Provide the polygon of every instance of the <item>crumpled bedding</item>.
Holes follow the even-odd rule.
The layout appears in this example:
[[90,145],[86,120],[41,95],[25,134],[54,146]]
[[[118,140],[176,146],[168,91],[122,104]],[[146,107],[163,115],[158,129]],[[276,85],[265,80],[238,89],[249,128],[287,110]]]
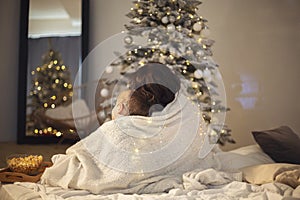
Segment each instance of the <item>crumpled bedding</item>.
[[298,187],[300,184],[300,165],[296,166],[280,169],[282,170],[277,171],[274,177],[275,181],[278,182],[283,183],[290,186],[294,188]]
[[288,185],[293,188],[299,187],[300,183],[300,165],[283,163],[273,163],[271,164],[265,164],[250,166],[241,169],[242,173],[243,171],[243,176],[244,180],[250,183],[255,184],[262,184],[266,183],[277,182],[282,183]]
[[[300,198],[300,186],[295,189],[287,185],[280,183],[268,183],[260,186],[238,181],[241,177],[241,173],[230,173],[222,172],[212,169],[201,170],[199,169],[183,174],[183,184],[179,187],[171,190],[165,193],[147,194],[125,194],[121,193],[97,195],[84,190],[64,189],[60,187],[47,186],[37,183],[17,183],[3,186],[7,192],[11,194],[13,200],[16,199],[20,200],[24,199],[29,200],[93,200],[95,199],[100,200],[152,200],[158,199],[171,200],[211,200],[238,200],[242,199],[269,200],[279,200],[284,199],[295,200]],[[18,190],[18,193],[14,195],[14,191]]]

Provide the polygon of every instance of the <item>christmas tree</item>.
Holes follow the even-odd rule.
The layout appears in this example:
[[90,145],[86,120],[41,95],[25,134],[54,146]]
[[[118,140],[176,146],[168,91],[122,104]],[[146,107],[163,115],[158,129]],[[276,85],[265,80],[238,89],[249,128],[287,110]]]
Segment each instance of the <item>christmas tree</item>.
[[[231,130],[226,127],[222,122],[217,122],[211,123],[215,120],[212,115],[230,110],[224,106],[222,101],[212,96],[218,96],[218,84],[214,81],[222,76],[218,72],[218,65],[213,61],[211,47],[215,41],[209,39],[209,29],[207,25],[207,20],[197,14],[198,6],[202,3],[197,0],[139,0],[133,2],[134,4],[127,16],[131,19],[130,24],[125,25],[129,35],[124,38],[125,45],[128,51],[125,55],[119,55],[116,53],[119,57],[106,71],[111,72],[114,66],[121,70],[121,74],[134,71],[148,62],[158,62],[164,64],[173,69],[183,80],[183,82],[188,82],[187,92],[189,93],[191,100],[201,105],[203,116],[208,125],[211,125],[211,134],[217,139],[219,144],[223,145],[227,142],[232,143],[236,142],[231,137]],[[148,43],[145,47],[134,42],[135,36],[146,37]],[[104,84],[110,85],[113,80],[105,80]]]
[[46,124],[42,122],[37,120],[37,114],[44,113],[48,109],[53,109],[59,106],[63,106],[71,103],[73,92],[73,87],[71,81],[70,73],[67,66],[64,65],[61,56],[59,52],[55,51],[52,48],[42,56],[43,64],[31,72],[32,78],[32,87],[29,94],[30,106],[32,110],[30,117],[28,120],[31,125],[27,130],[31,131],[35,134],[55,134],[59,136],[63,133],[54,127],[50,127]]

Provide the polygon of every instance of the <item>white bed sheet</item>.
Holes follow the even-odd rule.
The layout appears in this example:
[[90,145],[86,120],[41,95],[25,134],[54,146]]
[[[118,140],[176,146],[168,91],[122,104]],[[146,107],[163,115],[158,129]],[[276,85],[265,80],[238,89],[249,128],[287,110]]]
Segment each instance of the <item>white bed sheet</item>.
[[267,200],[276,200],[287,199],[292,200],[300,199],[300,186],[294,190],[289,186],[279,183],[270,183],[259,186],[235,181],[220,187],[213,187],[203,190],[193,190],[187,191],[180,189],[173,189],[167,193],[159,194],[144,194],[140,195],[134,194],[121,194],[99,195],[95,195],[83,190],[73,190],[71,189],[67,190],[56,187],[51,187],[33,183],[29,184],[18,183],[5,185],[1,188],[0,197],[1,200],[41,200],[96,200],[147,200],[158,199],[175,200],[179,199],[181,200],[185,199],[192,200],[229,200],[244,199]]

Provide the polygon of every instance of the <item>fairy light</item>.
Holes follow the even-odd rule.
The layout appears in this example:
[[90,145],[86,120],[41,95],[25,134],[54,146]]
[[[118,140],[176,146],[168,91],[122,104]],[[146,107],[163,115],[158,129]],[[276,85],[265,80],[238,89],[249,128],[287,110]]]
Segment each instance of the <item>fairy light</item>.
[[35,73],[35,71],[32,71],[31,74],[34,75]]
[[67,101],[67,97],[65,96],[63,96],[63,101]]
[[58,83],[61,81],[59,79],[55,79],[55,83],[59,84]]
[[39,82],[37,80],[35,83],[35,86],[38,86],[39,84]]
[[71,89],[72,87],[72,85],[70,83],[68,86],[68,89]]
[[60,70],[60,66],[57,66],[56,69],[58,72]]
[[35,70],[39,72],[41,69],[40,67],[39,67]]
[[56,64],[59,62],[56,60],[55,59],[53,63]]
[[42,105],[46,108],[49,106],[47,105],[49,104],[45,103]]
[[55,135],[58,137],[60,137],[62,134],[59,130]]
[[64,83],[63,85],[64,87],[68,87],[68,83]]
[[56,100],[56,96],[54,94],[51,98],[52,100]]
[[41,90],[41,86],[38,86],[37,89],[38,90],[40,91]]
[[63,64],[61,67],[62,70],[65,70],[66,68],[65,64],[64,66]]
[[37,129],[35,129],[34,132],[36,134],[38,134],[39,130]]
[[55,104],[51,104],[51,108],[55,109],[53,108],[55,108]]

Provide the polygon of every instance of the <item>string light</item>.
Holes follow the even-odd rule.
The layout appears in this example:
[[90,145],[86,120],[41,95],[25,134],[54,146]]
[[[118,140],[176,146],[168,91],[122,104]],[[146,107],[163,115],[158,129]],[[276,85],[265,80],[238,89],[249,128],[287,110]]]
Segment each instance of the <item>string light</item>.
[[60,137],[62,134],[62,132],[58,131],[55,135],[58,137]]

